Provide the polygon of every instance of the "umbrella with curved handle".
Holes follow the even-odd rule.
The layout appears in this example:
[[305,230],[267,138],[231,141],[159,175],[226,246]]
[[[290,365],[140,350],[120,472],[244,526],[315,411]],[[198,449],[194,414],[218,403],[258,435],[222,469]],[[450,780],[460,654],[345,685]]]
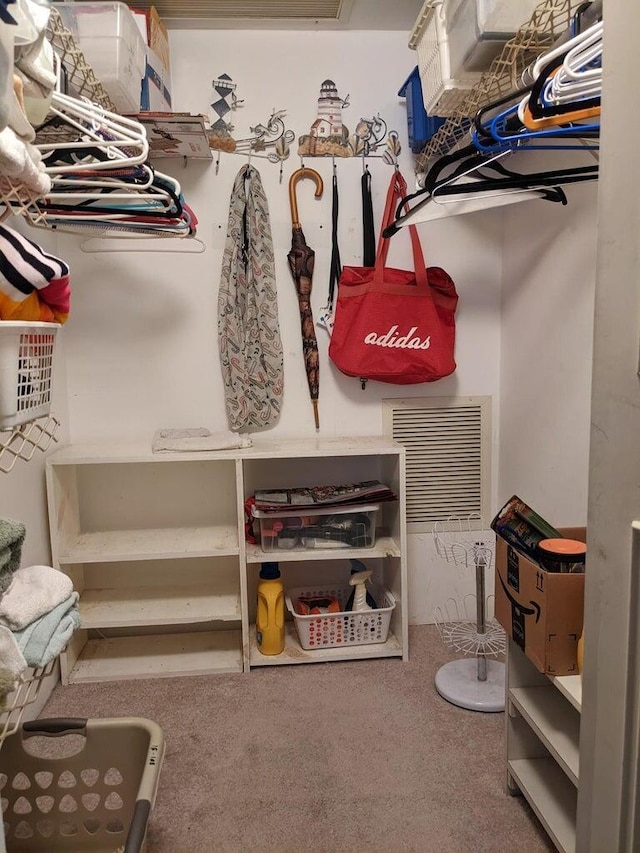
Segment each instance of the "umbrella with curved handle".
[[292,245],[287,257],[297,290],[300,316],[304,359],[310,396],[313,407],[316,431],[319,429],[318,399],[319,395],[319,360],[318,347],[310,301],[315,253],[307,244],[299,220],[296,192],[296,183],[305,178],[311,178],[315,184],[315,198],[321,198],[323,191],[323,180],[320,174],[312,169],[304,167],[295,171],[290,177],[289,190],[292,224]]

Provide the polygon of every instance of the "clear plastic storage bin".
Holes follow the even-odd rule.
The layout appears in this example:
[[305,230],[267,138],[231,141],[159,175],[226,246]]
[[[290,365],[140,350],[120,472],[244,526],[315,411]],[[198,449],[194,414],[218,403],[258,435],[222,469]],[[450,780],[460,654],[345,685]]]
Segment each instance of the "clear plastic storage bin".
[[0,430],[7,430],[49,414],[51,405],[51,391],[55,340],[59,324],[38,322],[1,321],[0,326]]
[[451,7],[451,14],[447,13],[447,26],[452,76],[456,77],[467,72],[482,72],[488,69],[492,61],[501,51],[508,40],[514,37],[516,33],[531,16],[540,0],[461,0],[449,0]]
[[7,853],[103,853],[121,851],[140,853],[145,850],[145,837],[157,790],[165,747],[163,731],[155,722],[143,718],[73,719],[43,719],[23,724],[17,733],[4,741],[0,755],[0,782]]
[[417,51],[425,108],[429,115],[445,117],[451,116],[461,107],[470,91],[477,83],[506,43],[529,19],[540,0],[425,0],[411,34],[409,46]]
[[263,551],[324,549],[337,548],[369,548],[374,546],[376,538],[376,519],[380,504],[342,507],[330,507],[269,512],[253,509],[253,516],[259,520],[261,546]]
[[288,591],[285,598],[288,611],[292,614],[301,646],[306,650],[373,644],[386,642],[392,613],[395,607],[395,598],[389,591],[372,589],[372,593],[378,605],[377,609],[364,612],[343,611],[338,613],[303,615],[296,612],[295,603],[300,597],[309,600],[330,596],[336,597],[343,609],[353,591],[353,586],[337,587],[294,588]]
[[141,105],[142,81],[145,75],[147,49],[133,14],[124,2],[63,2],[56,4],[64,24],[71,32],[96,75],[104,87],[119,113],[139,113]]

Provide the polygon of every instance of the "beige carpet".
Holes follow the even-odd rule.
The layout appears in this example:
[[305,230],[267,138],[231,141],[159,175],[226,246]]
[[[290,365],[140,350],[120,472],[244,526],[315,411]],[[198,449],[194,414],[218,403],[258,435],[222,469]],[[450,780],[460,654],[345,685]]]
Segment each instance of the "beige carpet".
[[505,794],[503,714],[484,714],[462,710],[444,701],[434,689],[434,673],[450,657],[432,626],[410,629],[410,661],[380,660],[254,669],[250,674],[58,687],[41,716],[144,716],[156,720],[165,729],[167,751],[148,837],[148,853],[308,853],[401,853],[533,853],[554,850],[525,801]]

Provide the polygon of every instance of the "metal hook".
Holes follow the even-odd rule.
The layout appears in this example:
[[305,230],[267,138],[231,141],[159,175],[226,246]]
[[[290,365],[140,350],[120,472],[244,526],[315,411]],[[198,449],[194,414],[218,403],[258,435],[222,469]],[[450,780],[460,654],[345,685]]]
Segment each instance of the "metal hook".
[[323,192],[323,180],[320,174],[316,171],[310,168],[303,167],[292,173],[289,182],[289,195],[292,223],[292,228],[301,228],[299,218],[296,194],[296,184],[301,180],[305,178],[309,178],[314,181],[316,187],[315,194],[316,199],[321,197]]

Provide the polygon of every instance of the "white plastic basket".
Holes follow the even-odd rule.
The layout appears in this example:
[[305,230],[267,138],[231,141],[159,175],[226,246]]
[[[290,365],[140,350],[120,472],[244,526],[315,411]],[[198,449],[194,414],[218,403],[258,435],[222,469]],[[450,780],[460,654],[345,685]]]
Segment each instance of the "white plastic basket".
[[354,587],[329,587],[295,588],[288,591],[285,597],[287,608],[294,619],[299,640],[303,649],[308,650],[363,645],[386,642],[392,613],[395,607],[395,597],[386,590],[373,589],[372,593],[376,602],[380,605],[377,609],[365,612],[347,612],[307,615],[300,615],[295,611],[294,602],[301,597],[313,598],[327,596],[335,596],[343,609]]
[[9,321],[1,321],[0,326],[0,430],[6,430],[49,414],[51,403],[51,390],[55,340],[60,324],[39,322],[30,323]]
[[444,0],[426,0],[412,32],[408,47],[416,50],[423,92],[424,107],[428,115],[446,117],[453,115],[462,104],[469,92],[480,78],[481,74],[474,72],[465,73],[456,79],[452,75]]

